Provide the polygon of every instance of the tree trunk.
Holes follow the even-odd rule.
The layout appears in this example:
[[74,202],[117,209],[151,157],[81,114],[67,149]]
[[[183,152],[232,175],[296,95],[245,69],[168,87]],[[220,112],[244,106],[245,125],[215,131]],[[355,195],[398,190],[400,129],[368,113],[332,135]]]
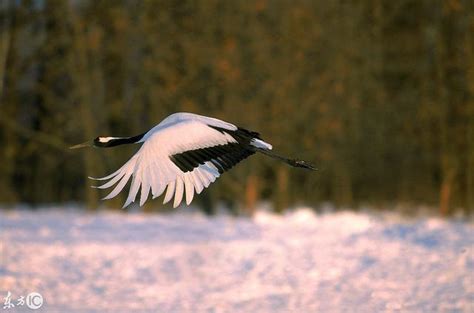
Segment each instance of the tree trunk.
[[468,66],[471,70],[467,70],[467,88],[469,97],[468,98],[467,109],[468,119],[467,117],[468,128],[466,134],[467,149],[466,188],[466,209],[467,213],[474,214],[474,69],[474,34],[473,36],[474,28],[474,14],[472,10],[473,6],[471,4],[470,22],[467,26],[467,32],[471,34],[467,36],[467,38],[465,46],[467,51],[466,52],[468,62]]
[[[84,39],[84,33],[79,20],[74,17],[74,12],[70,12],[72,21],[71,22],[74,29],[74,49],[76,53],[74,57],[74,76],[73,74],[74,85],[77,91],[77,95],[79,110],[78,115],[81,119],[81,124],[83,127],[84,138],[95,138],[95,122],[90,106],[93,102],[93,93],[91,89],[90,77],[88,69],[88,59],[87,46]],[[90,182],[86,179],[84,186],[86,193],[86,207],[89,209],[96,209],[99,202],[99,195],[97,189],[90,187]],[[92,150],[85,150],[83,153],[86,173],[98,173],[99,161]]]
[[[4,1],[0,7],[1,13],[7,16],[3,23],[2,27],[3,35],[0,42],[0,113],[6,121],[0,120],[0,124],[10,121],[15,122],[17,108],[13,100],[14,91],[18,82],[18,72],[14,62],[15,54],[10,48],[16,37],[17,28],[11,20],[10,8],[12,7],[12,2]],[[2,129],[0,132],[0,139],[3,134],[2,140],[4,147],[1,148],[0,155],[2,161],[0,165],[0,197],[3,202],[15,202],[17,197],[11,185],[11,181],[15,170],[15,163],[16,155],[19,150],[18,143],[13,130],[2,125]],[[6,81],[7,61],[10,57],[14,58],[8,64],[10,68],[8,78],[8,82]],[[3,90],[6,83],[10,84],[10,90],[4,94]]]
[[456,172],[453,168],[448,168],[444,171],[445,173],[443,176],[443,180],[441,184],[440,191],[439,210],[441,215],[446,216],[450,214],[451,212],[450,208],[451,200],[452,195],[454,186],[454,180]]
[[250,174],[247,178],[246,186],[245,191],[245,199],[244,214],[250,216],[254,214],[259,196],[259,181],[257,175],[253,174]]
[[289,178],[289,168],[286,166],[282,166],[280,165],[277,170],[277,191],[275,205],[275,209],[274,209],[276,213],[281,213],[288,207],[289,203],[289,190],[288,186]]
[[0,3],[0,14],[6,16],[3,22],[0,26],[0,31],[3,33],[0,39],[0,99],[3,94],[4,81],[6,72],[6,63],[11,41],[10,39],[11,29],[11,20],[13,1],[9,2],[10,1],[4,1]]
[[346,165],[344,161],[340,161],[338,166],[335,167],[334,183],[333,187],[334,193],[334,198],[338,206],[351,206],[353,201],[352,186],[350,172]]
[[467,155],[466,191],[466,209],[467,213],[474,213],[474,105],[472,102],[470,105],[470,111],[471,109],[469,121],[470,125],[468,130],[467,137],[468,148]]

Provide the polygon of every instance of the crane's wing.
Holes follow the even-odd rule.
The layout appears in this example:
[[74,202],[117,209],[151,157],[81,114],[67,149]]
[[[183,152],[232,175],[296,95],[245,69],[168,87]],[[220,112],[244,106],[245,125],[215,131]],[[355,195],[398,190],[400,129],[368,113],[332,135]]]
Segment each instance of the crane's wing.
[[213,182],[223,173],[256,151],[248,146],[253,139],[252,135],[256,134],[235,127],[235,130],[209,125],[202,121],[190,120],[183,120],[168,126],[154,129],[147,133],[146,139],[140,149],[120,169],[109,175],[98,179],[108,181],[97,188],[105,189],[117,185],[104,199],[110,199],[118,195],[132,177],[129,193],[124,208],[135,200],[141,186],[140,206],[144,204],[151,190],[154,199],[166,191],[163,203],[167,203],[174,197],[173,207],[177,207],[181,202],[185,193],[186,203],[190,205],[195,192],[199,194]]

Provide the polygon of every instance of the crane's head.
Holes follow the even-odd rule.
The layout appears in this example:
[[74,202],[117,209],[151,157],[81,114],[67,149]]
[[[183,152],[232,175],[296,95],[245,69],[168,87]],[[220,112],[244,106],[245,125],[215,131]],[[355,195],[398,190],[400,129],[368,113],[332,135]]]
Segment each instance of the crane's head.
[[111,147],[117,145],[118,143],[117,144],[118,139],[122,139],[118,137],[111,137],[103,136],[99,136],[93,140],[93,146],[96,147]]
[[76,149],[86,147],[108,147],[113,146],[117,138],[118,137],[114,137],[98,136],[100,137],[96,137],[93,141],[89,141],[79,144],[70,147],[70,149]]
[[70,149],[73,149],[85,147],[98,147],[103,148],[114,147],[120,145],[126,144],[141,143],[142,138],[144,137],[145,133],[139,135],[131,137],[115,137],[101,136],[97,137],[92,141],[87,142],[70,147]]

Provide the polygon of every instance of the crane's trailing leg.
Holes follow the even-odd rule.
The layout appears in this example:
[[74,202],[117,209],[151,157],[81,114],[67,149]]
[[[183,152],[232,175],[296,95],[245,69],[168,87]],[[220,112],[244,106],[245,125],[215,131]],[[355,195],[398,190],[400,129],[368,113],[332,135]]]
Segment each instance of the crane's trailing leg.
[[257,148],[256,151],[257,151],[271,157],[282,161],[286,163],[291,166],[296,167],[302,168],[310,170],[317,170],[317,168],[307,162],[303,160],[293,159],[287,158],[274,153],[270,150],[261,148]]

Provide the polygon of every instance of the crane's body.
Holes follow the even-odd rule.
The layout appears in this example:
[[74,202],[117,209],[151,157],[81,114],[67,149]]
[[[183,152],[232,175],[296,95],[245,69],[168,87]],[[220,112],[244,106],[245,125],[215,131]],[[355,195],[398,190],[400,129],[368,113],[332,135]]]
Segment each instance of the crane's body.
[[[158,197],[166,191],[163,203],[168,203],[174,196],[173,207],[177,207],[182,201],[185,194],[186,204],[190,205],[195,193],[199,194],[213,182],[223,173],[231,168],[236,164],[256,152],[260,152],[283,161],[293,166],[311,169],[315,168],[303,161],[290,159],[271,153],[272,146],[261,139],[259,134],[236,126],[230,123],[217,119],[190,113],[176,113],[169,116],[147,132],[133,137],[98,137],[93,141],[92,146],[106,148],[125,144],[138,143],[142,145],[132,158],[116,171],[108,176],[92,179],[108,181],[96,188],[104,189],[117,185],[104,199],[110,199],[118,195],[132,177],[129,193],[124,207],[134,202],[140,188],[140,205],[144,204],[151,192],[153,198]],[[70,148],[89,146],[91,144],[82,144]]]

